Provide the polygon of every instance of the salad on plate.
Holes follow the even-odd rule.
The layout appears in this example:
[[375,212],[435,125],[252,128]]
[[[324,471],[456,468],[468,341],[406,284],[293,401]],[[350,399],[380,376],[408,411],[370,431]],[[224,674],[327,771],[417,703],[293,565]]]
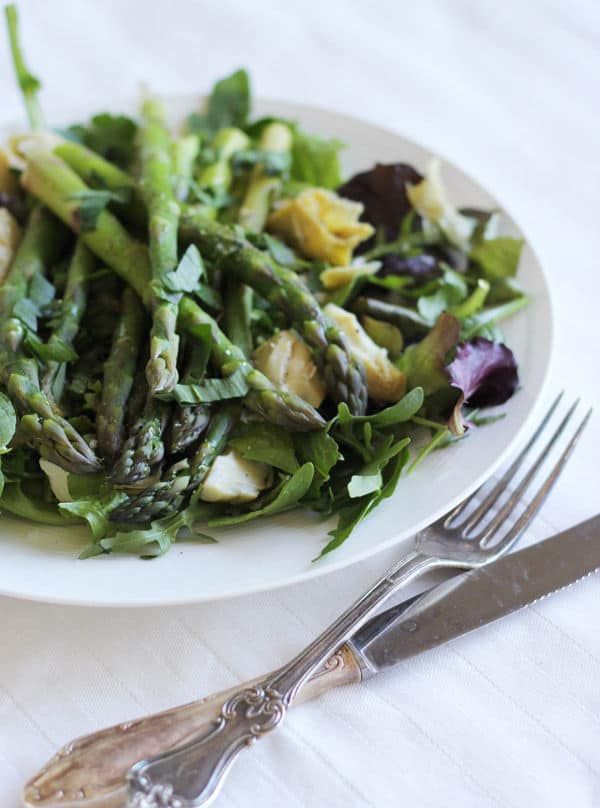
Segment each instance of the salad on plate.
[[100,112],[87,122],[53,130],[45,124],[38,101],[39,82],[28,71],[19,45],[15,7],[7,6],[6,15],[16,74],[28,113],[30,130],[11,136],[0,151],[0,510],[50,525],[88,524],[91,542],[81,557],[124,552],[149,557],[163,554],[177,538],[211,542],[211,528],[239,524],[298,508],[338,519],[321,554],[335,550],[383,499],[401,495],[402,479],[428,453],[459,442],[502,414],[482,415],[483,408],[505,403],[518,387],[517,364],[497,325],[528,303],[516,279],[523,241],[499,234],[500,212],[458,207],[446,192],[438,159],[425,166],[378,162],[349,178],[341,177],[339,156],[344,144],[324,133],[307,133],[299,122],[275,117],[253,119],[248,73],[240,69],[216,83],[204,109],[191,110],[185,121],[172,128],[159,98],[145,94],[137,118]]

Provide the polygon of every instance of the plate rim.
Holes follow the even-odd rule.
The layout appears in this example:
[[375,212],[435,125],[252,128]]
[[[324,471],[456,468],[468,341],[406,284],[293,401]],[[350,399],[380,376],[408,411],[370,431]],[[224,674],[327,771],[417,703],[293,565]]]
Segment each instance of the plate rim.
[[[347,557],[340,556],[338,562],[329,558],[326,566],[314,565],[298,573],[267,583],[258,583],[206,595],[201,592],[193,595],[171,596],[149,599],[141,597],[127,600],[117,599],[107,601],[57,595],[39,595],[10,588],[0,582],[0,596],[21,600],[55,605],[109,609],[114,608],[145,608],[210,603],[240,598],[277,590],[318,579],[369,559],[409,541],[412,536],[453,508],[485,483],[521,446],[547,395],[555,356],[556,334],[555,301],[548,277],[535,247],[510,209],[500,197],[441,151],[429,144],[418,141],[393,128],[380,125],[372,120],[315,104],[308,104],[277,98],[259,96],[256,100],[261,106],[283,106],[297,110],[298,117],[307,111],[331,116],[348,125],[364,125],[384,136],[397,137],[421,150],[428,151],[495,200],[500,207],[502,213],[514,223],[524,238],[538,273],[549,316],[545,328],[548,334],[547,350],[544,357],[545,363],[539,387],[534,396],[528,413],[507,445],[480,475],[444,506],[433,511],[408,532],[395,533],[375,547],[368,547]],[[206,94],[198,93],[174,92],[160,94],[167,103],[195,99],[199,101],[207,98]],[[131,99],[124,98],[113,101],[124,109],[134,107]],[[0,123],[0,132],[8,133],[16,129],[15,123]],[[59,120],[68,113],[61,108],[54,117]]]

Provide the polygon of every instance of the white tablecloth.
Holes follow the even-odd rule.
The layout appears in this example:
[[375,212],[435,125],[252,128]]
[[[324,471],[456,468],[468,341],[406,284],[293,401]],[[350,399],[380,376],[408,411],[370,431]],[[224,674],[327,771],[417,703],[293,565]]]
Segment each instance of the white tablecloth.
[[[353,113],[397,129],[448,156],[498,194],[522,224],[550,276],[556,302],[558,330],[554,383],[593,402],[599,400],[600,212],[599,112],[600,4],[595,0],[503,0],[422,0],[418,3],[308,0],[286,3],[271,0],[207,2],[122,0],[30,0],[21,4],[25,42],[33,67],[44,76],[46,109],[96,94],[132,95],[143,80],[158,90],[204,91],[213,80],[241,64],[249,65],[259,94],[310,102]],[[218,803],[225,807],[329,806],[505,808],[585,808],[600,805],[600,579],[596,576],[474,635],[407,662],[363,686],[342,689],[295,710],[283,730],[262,743],[235,768]],[[389,563],[390,553],[352,569],[279,592],[197,607],[120,611],[67,608],[0,599],[0,805],[16,808],[21,785],[65,740],[113,722],[163,708],[236,683],[282,662],[318,631]],[[592,515],[598,509],[598,415],[532,532],[537,539]],[[13,120],[21,114],[4,44],[0,50],[1,117]]]

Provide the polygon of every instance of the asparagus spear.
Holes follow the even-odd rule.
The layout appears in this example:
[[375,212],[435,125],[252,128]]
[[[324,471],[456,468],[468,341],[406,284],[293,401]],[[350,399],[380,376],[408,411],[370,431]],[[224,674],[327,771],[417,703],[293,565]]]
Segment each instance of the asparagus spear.
[[[259,232],[263,230],[267,218],[272,197],[281,183],[280,178],[266,175],[262,164],[257,164],[253,169],[239,213],[238,222],[247,230],[253,232]],[[259,148],[264,151],[281,152],[289,152],[292,142],[292,136],[289,127],[283,123],[274,122],[265,127],[259,142]]]
[[293,271],[277,264],[266,254],[257,249],[235,230],[208,220],[191,212],[182,217],[182,234],[188,241],[196,241],[204,256],[213,262],[225,265],[229,274],[236,276],[239,281],[248,285],[277,308],[284,311],[312,349],[316,361],[323,369],[328,389],[335,402],[346,402],[352,414],[363,414],[366,410],[367,392],[364,368],[351,353],[347,341],[336,325],[326,318],[316,300]]
[[188,195],[193,174],[195,162],[199,152],[200,142],[197,135],[187,135],[174,141],[171,148],[174,179],[174,193],[175,197],[178,202],[184,202]]
[[[80,239],[77,242],[68,270],[66,286],[59,314],[52,333],[49,338],[48,344],[60,342],[67,345],[72,346],[79,329],[86,305],[87,299],[87,286],[89,277],[94,267],[94,257]],[[48,397],[52,397],[56,402],[60,400],[63,385],[59,383],[59,379],[62,363],[55,361],[49,361],[42,378],[42,388]]]
[[147,217],[144,199],[137,184],[132,176],[84,145],[69,141],[65,141],[54,148],[53,153],[61,159],[90,187],[100,187],[110,191],[127,191],[130,199],[126,202],[120,203],[114,202],[115,209],[120,216],[137,229],[141,229],[147,226]]
[[273,384],[247,360],[242,350],[232,343],[220,328],[214,319],[192,300],[187,297],[183,297],[179,306],[180,327],[192,334],[198,325],[208,325],[211,330],[212,343],[211,350],[211,360],[226,377],[238,370],[242,372],[251,390],[244,402],[249,408],[263,416],[267,420],[294,431],[306,431],[324,427],[325,421],[315,409],[297,395],[275,389]]
[[180,510],[192,493],[199,488],[206,477],[214,460],[223,450],[239,414],[239,408],[230,402],[214,412],[211,418],[206,436],[192,457],[183,459],[170,467],[161,480],[145,489],[139,494],[120,506],[111,513],[110,520],[120,523],[137,522],[149,522],[171,512]]
[[164,448],[163,433],[168,422],[169,408],[165,402],[156,399],[149,395],[141,417],[136,421],[108,478],[114,486],[127,487],[141,485],[145,487],[150,484],[149,478],[156,473],[158,467],[164,457]]
[[149,218],[150,259],[152,268],[153,316],[150,346],[150,357],[146,370],[149,388],[154,395],[171,391],[178,381],[177,360],[179,338],[176,331],[177,313],[177,301],[172,294],[166,294],[165,283],[166,276],[175,269],[177,262],[177,245],[179,210],[172,188],[170,140],[164,120],[164,111],[159,101],[149,97],[142,105],[143,125],[140,132],[141,140],[141,183]]
[[58,258],[64,243],[64,232],[50,214],[38,206],[33,210],[24,236],[19,246],[0,296],[2,327],[0,335],[0,378],[21,416],[20,431],[23,438],[38,448],[42,454],[68,470],[84,473],[97,470],[99,463],[92,450],[78,432],[56,412],[50,400],[40,388],[38,363],[36,359],[25,357],[22,352],[23,327],[19,320],[11,316],[16,303],[26,298],[29,281],[36,272],[43,273],[45,266]]
[[121,315],[113,339],[111,350],[105,365],[101,400],[96,422],[97,441],[100,452],[105,459],[112,461],[123,448],[124,434],[124,423],[127,402],[132,388],[145,320],[145,313],[141,302],[131,287],[126,287],[123,293]]
[[209,409],[201,405],[194,406],[177,406],[174,410],[171,420],[167,440],[167,449],[169,453],[174,454],[182,451],[192,444],[196,442],[205,430],[209,422]]
[[[205,430],[209,422],[210,416],[208,407],[202,405],[186,406],[176,405],[173,410],[166,441],[168,452],[172,454],[180,452],[197,441]],[[197,381],[204,373],[206,362],[198,348],[198,344],[192,343],[188,363],[183,379],[183,384],[191,384]]]
[[[152,295],[150,259],[147,246],[133,238],[109,211],[103,210],[98,216],[95,229],[81,234],[82,240],[105,264],[113,269],[131,285],[146,304],[150,303]],[[35,197],[40,200],[60,219],[75,232],[79,233],[79,200],[72,195],[90,189],[62,159],[53,153],[40,151],[28,155],[26,171],[21,176],[22,185]]]

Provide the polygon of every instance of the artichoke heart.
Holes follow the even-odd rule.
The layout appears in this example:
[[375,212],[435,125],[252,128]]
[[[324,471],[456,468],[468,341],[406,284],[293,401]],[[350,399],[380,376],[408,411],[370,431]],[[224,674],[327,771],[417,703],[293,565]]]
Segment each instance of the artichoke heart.
[[393,403],[399,400],[405,393],[406,381],[405,376],[390,360],[386,349],[377,345],[365,331],[354,314],[331,303],[324,308],[325,314],[334,321],[347,338],[352,352],[363,364],[365,368],[368,392],[370,397],[378,403]]
[[272,483],[272,468],[266,464],[246,459],[232,449],[216,458],[200,490],[200,499],[209,502],[225,502],[235,504],[239,504],[252,501],[257,498],[261,491],[269,487]]
[[323,260],[335,266],[344,266],[350,263],[353,251],[357,245],[371,237],[374,231],[371,225],[358,220],[364,210],[362,204],[344,199],[331,191],[320,188],[308,188],[293,199],[284,202],[270,215],[267,223],[268,229],[282,237],[306,256],[310,258]]
[[444,233],[452,244],[462,249],[468,249],[475,226],[475,221],[461,214],[448,198],[446,188],[443,183],[441,175],[441,165],[439,159],[434,158],[429,161],[425,173],[425,178],[419,183],[412,185],[407,185],[406,193],[409,200],[413,206],[422,217],[438,226]]
[[0,208],[0,283],[4,281],[19,243],[21,234],[20,228],[14,216],[5,208]]
[[294,393],[317,409],[325,397],[326,389],[324,380],[313,360],[308,346],[295,332],[286,330],[278,333],[266,341],[255,350],[253,357],[255,367],[265,375],[278,389]]

